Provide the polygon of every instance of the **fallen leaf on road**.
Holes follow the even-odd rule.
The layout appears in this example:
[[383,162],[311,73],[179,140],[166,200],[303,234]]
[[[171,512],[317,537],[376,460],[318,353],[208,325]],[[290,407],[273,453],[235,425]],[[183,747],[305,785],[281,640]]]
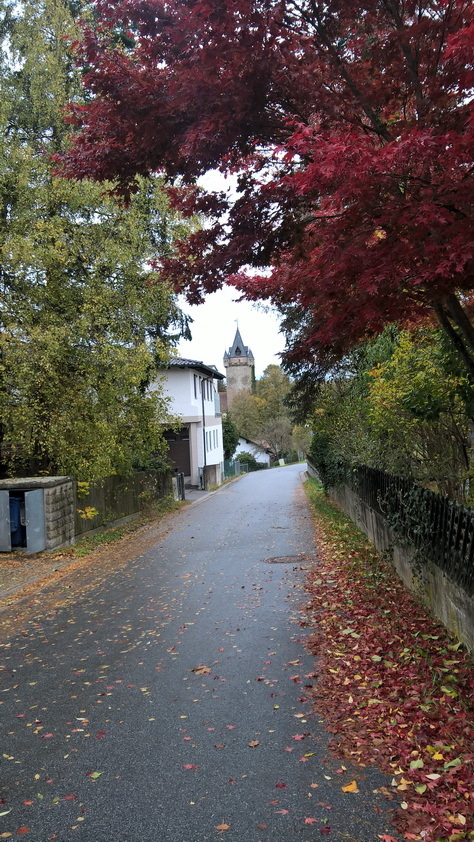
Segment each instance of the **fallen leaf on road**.
[[304,823],[310,825],[315,824],[319,821],[315,818],[309,817],[304,819]]
[[211,673],[212,671],[213,670],[209,667],[205,665],[199,665],[191,670],[189,670],[197,675],[207,675]]
[[214,827],[220,832],[224,832],[227,831],[230,827],[231,826],[227,824],[223,822],[219,825]]
[[259,745],[259,741],[257,740],[251,740],[248,744],[249,747],[255,747]]
[[344,786],[341,788],[343,792],[351,792],[358,793],[359,791],[357,784],[355,780],[348,784],[348,785]]
[[287,786],[287,784],[282,782],[276,784],[276,788],[286,788]]
[[195,770],[199,769],[199,766],[195,764],[183,764],[183,768],[189,770]]
[[18,828],[17,829],[17,833],[20,834],[25,834],[30,831],[31,828],[28,826],[22,826]]

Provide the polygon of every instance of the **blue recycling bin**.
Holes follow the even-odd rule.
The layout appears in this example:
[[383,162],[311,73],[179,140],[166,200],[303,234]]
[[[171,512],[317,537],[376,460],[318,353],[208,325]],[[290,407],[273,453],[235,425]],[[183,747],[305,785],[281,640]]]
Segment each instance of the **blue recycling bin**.
[[22,497],[10,495],[9,501],[10,507],[10,522],[11,542],[12,546],[21,546],[23,543],[23,534],[21,519],[21,509],[23,501]]

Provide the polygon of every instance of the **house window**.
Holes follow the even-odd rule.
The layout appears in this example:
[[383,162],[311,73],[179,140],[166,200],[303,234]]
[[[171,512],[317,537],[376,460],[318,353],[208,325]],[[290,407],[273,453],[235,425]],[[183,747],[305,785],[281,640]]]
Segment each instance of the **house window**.
[[198,394],[197,384],[198,378],[196,374],[195,373],[194,376],[194,396],[196,400],[198,396]]

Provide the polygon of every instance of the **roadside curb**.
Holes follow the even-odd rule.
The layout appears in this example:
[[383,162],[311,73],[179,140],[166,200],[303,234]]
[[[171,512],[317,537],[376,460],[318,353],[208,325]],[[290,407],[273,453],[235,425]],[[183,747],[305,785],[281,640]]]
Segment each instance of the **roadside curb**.
[[229,487],[240,480],[247,474],[243,473],[235,477],[224,483],[214,490],[209,492],[201,497],[195,500],[190,500],[186,499],[182,502],[188,503],[190,505],[195,505],[201,503],[206,500]]

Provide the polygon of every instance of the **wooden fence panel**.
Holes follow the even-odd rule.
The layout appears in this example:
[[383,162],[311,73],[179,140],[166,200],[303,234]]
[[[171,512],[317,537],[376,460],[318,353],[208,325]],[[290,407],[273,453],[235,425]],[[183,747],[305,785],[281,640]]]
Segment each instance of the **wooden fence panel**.
[[86,490],[82,489],[79,483],[75,524],[75,534],[78,536],[127,516],[133,515],[143,510],[149,502],[167,497],[171,492],[171,474],[157,471],[142,471],[127,477],[113,475],[100,480],[89,483]]

